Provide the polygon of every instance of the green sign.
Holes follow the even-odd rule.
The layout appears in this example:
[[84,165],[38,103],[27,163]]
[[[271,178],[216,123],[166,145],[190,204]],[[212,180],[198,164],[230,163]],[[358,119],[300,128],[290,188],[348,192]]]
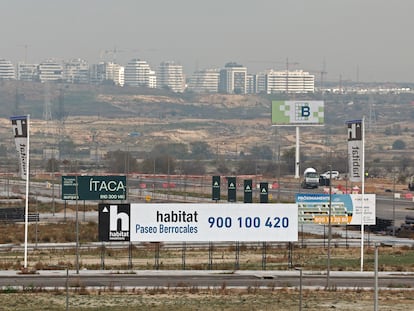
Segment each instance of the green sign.
[[218,201],[219,199],[220,201],[220,176],[212,176],[212,200]]
[[260,185],[260,203],[268,203],[268,183],[266,182],[261,182]]
[[248,180],[244,180],[244,203],[253,203],[252,190],[253,190],[252,183],[252,179],[246,179]]
[[62,200],[125,200],[127,195],[126,180],[126,176],[62,176]]
[[228,185],[228,202],[236,202],[236,177],[227,177]]

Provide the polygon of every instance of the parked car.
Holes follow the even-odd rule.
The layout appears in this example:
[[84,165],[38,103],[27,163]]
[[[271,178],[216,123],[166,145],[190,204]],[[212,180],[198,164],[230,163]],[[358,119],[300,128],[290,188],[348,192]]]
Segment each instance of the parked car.
[[332,179],[338,179],[340,174],[339,175],[339,171],[333,170],[331,171],[327,171],[320,175],[322,177],[326,179],[331,179],[331,175],[332,177]]

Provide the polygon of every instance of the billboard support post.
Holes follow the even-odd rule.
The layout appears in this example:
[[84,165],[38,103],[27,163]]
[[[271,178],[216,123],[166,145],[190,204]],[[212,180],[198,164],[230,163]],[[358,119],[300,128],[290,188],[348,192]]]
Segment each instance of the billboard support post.
[[299,126],[296,126],[296,143],[295,162],[295,178],[300,178],[300,131]]
[[299,126],[324,126],[324,101],[272,101],[271,114],[271,118],[272,126],[296,126],[296,141],[295,164],[295,177],[296,179],[300,178],[300,133]]

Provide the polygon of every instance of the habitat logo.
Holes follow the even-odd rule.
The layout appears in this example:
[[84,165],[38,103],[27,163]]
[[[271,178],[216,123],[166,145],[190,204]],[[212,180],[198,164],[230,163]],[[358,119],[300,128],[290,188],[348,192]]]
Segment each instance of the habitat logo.
[[130,241],[130,204],[99,204],[99,241]]

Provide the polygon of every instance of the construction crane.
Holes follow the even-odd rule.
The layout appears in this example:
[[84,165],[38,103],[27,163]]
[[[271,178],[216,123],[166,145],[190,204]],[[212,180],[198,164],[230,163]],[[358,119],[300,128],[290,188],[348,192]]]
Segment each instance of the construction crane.
[[[277,64],[281,64],[286,66],[286,70],[289,70],[289,66],[292,65],[299,65],[299,63],[297,62],[289,62],[288,58],[287,57],[286,61],[282,61],[268,60],[255,60],[247,61],[247,63],[256,63],[271,64],[271,66],[275,66]],[[276,68],[271,68],[274,69]]]
[[111,55],[112,57],[112,62],[115,63],[116,61],[117,53],[127,52],[124,50],[120,50],[115,46],[113,49],[109,50],[102,50],[100,54],[100,58],[102,61],[105,57],[106,59],[106,55]]

